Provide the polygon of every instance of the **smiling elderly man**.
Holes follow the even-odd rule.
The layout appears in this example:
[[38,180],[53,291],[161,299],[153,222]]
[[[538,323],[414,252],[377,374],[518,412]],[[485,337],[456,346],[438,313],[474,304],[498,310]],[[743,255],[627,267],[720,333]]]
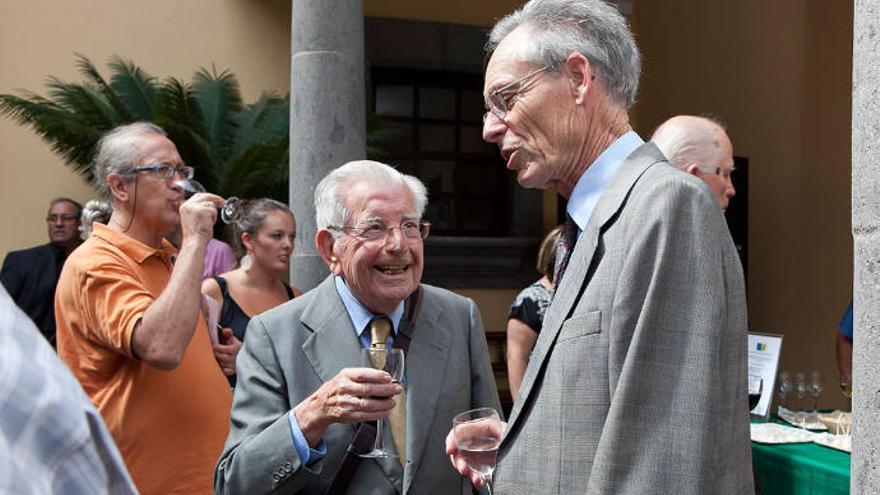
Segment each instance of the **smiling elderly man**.
[[[237,363],[239,379],[233,403],[232,425],[224,452],[216,468],[215,492],[225,494],[293,493],[312,494],[471,494],[470,485],[450,466],[442,444],[454,415],[468,409],[487,406],[500,408],[480,315],[473,301],[439,288],[420,284],[423,267],[423,239],[428,235],[429,223],[420,220],[428,198],[422,182],[375,161],[350,162],[331,172],[316,186],[315,197],[318,250],[332,274],[314,290],[252,319]],[[392,382],[388,372],[365,368],[361,350],[374,344],[399,346],[407,353],[403,386]],[[363,458],[345,452],[369,450],[374,437],[365,422],[388,417],[384,434],[386,448],[398,457]]]
[[[636,98],[641,58],[625,21],[613,6],[597,0],[533,0],[496,24],[489,37],[484,93],[488,109],[483,128],[483,139],[495,144],[523,187],[552,189],[568,199],[566,228],[558,257],[557,288],[529,363],[497,456],[496,494],[753,494],[746,381],[747,328],[742,268],[715,198],[696,178],[672,168],[654,144],[647,144],[632,130],[627,111]],[[461,474],[472,476],[449,437],[447,448]]]

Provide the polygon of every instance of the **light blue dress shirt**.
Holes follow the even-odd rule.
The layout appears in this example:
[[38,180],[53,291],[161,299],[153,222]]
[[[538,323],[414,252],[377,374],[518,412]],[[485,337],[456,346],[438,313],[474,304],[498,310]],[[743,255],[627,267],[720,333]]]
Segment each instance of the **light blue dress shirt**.
[[[362,305],[351,293],[342,278],[337,276],[334,280],[336,289],[351,320],[356,335],[362,348],[368,348],[371,344],[371,334],[366,331],[370,321],[376,316]],[[326,454],[326,445],[322,439],[315,449],[310,448],[305,438],[292,410],[287,414],[291,430],[291,434],[295,447],[303,465],[307,465],[317,461]],[[404,303],[402,300],[393,311],[386,315],[392,321],[392,331],[389,335],[386,345],[390,348],[393,344],[393,340],[397,333],[404,308]]]
[[587,225],[603,191],[628,156],[640,146],[645,143],[635,131],[629,131],[616,140],[591,164],[580,178],[574,188],[567,204],[567,213],[577,225],[581,233]]

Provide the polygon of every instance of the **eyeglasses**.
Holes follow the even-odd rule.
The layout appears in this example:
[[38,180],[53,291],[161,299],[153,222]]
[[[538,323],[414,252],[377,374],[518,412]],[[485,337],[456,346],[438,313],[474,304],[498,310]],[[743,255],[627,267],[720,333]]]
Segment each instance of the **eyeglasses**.
[[136,174],[142,172],[149,172],[155,177],[162,180],[169,180],[179,175],[186,179],[192,179],[194,175],[194,168],[186,165],[177,166],[169,164],[158,164],[160,165],[145,166],[132,168],[123,172],[125,174]]
[[46,216],[46,220],[48,222],[55,223],[59,221],[66,222],[72,222],[77,220],[77,215],[71,214],[54,214]]
[[550,69],[550,66],[543,66],[508,84],[494,90],[490,93],[486,102],[486,108],[487,112],[484,115],[484,120],[488,116],[488,112],[491,112],[500,119],[504,119],[509,108],[508,101],[519,94],[522,88],[518,88],[506,97],[502,96],[502,93],[506,92],[518,85],[522,85],[524,82],[540,73]]
[[385,241],[394,229],[399,229],[404,238],[411,242],[418,240],[423,240],[428,237],[430,229],[430,223],[426,221],[421,221],[410,220],[402,222],[399,226],[389,226],[382,222],[374,221],[358,227],[346,226],[327,226],[328,230],[339,232],[344,232],[357,238],[365,242],[370,242]]
[[710,168],[710,169],[704,171],[723,177],[722,178],[726,180],[731,179],[732,173],[736,170],[735,166],[729,169],[726,169],[722,167],[715,167],[714,170]]

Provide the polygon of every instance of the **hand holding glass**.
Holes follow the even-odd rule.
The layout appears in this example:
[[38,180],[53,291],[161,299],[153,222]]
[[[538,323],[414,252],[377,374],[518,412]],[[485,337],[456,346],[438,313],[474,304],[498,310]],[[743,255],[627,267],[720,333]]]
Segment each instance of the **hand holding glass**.
[[493,495],[492,477],[496,464],[497,450],[501,441],[504,425],[495,409],[489,408],[480,408],[464,412],[454,417],[453,422],[453,434],[458,454],[465,462],[470,470],[478,474],[487,487],[489,495]]
[[[220,217],[223,222],[227,224],[231,224],[237,220],[241,213],[241,200],[234,196],[226,199],[223,205],[220,209]],[[182,189],[185,199],[188,199],[197,193],[207,192],[204,186],[194,179],[181,179],[175,181],[174,184]]]
[[[371,367],[375,369],[387,371],[391,376],[393,381],[399,383],[404,374],[404,354],[402,349],[390,348],[390,349],[383,346],[371,346],[362,350],[363,355]],[[383,431],[384,419],[378,419],[373,450],[364,454],[359,454],[360,457],[375,458],[398,457],[387,451],[384,446],[383,435]]]

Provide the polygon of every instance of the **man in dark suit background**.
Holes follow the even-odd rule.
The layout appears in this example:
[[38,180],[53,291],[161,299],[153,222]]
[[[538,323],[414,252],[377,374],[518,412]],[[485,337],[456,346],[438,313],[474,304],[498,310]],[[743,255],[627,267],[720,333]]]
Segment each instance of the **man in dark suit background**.
[[56,198],[50,202],[46,219],[50,243],[18,251],[14,251],[7,254],[0,272],[0,280],[16,303],[33,320],[44,336],[55,347],[54,293],[63,264],[68,255],[81,243],[79,227],[82,207],[79,203],[69,198]]
[[[473,301],[439,288],[420,284],[423,266],[423,240],[428,234],[429,224],[421,219],[427,200],[426,187],[417,179],[378,162],[358,161],[338,167],[318,184],[315,195],[318,252],[332,272],[316,289],[251,319],[237,364],[238,383],[235,391],[229,437],[215,471],[215,494],[301,493],[306,494],[342,493],[380,495],[415,494],[471,495],[471,485],[452,468],[444,451],[444,438],[456,414],[472,408],[500,406],[479,312]],[[403,386],[393,383],[387,372],[367,368],[361,351],[378,339],[371,331],[375,320],[390,320],[391,327],[384,344],[397,346],[409,337]],[[345,455],[356,434],[357,424],[385,417],[385,448],[399,457],[378,459]]]
[[[494,492],[499,495],[548,493],[583,494],[753,494],[747,398],[747,334],[744,284],[741,266],[716,199],[697,178],[671,167],[656,146],[646,143],[632,130],[627,109],[634,103],[640,75],[640,55],[628,26],[616,8],[598,0],[534,0],[498,22],[490,33],[484,91],[487,108],[482,137],[496,145],[522,187],[552,189],[568,199],[566,227],[558,256],[557,288],[532,354],[498,452]],[[459,455],[449,435],[446,448],[458,470],[478,483]]]

